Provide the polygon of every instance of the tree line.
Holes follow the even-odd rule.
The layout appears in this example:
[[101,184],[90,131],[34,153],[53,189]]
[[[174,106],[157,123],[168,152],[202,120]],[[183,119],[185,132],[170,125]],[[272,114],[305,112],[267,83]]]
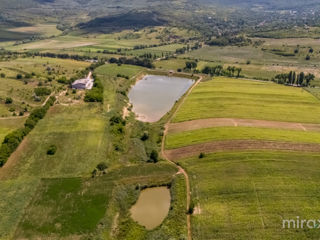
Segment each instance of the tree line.
[[51,96],[47,102],[43,107],[37,108],[32,111],[25,123],[23,128],[18,129],[6,135],[0,147],[0,167],[2,167],[6,162],[11,155],[18,147],[20,143],[21,143],[25,136],[27,136],[36,125],[37,124],[39,120],[43,119],[47,112],[49,108],[53,105],[56,100],[55,96]]
[[213,76],[221,76],[236,77],[240,77],[241,71],[242,73],[242,68],[240,68],[233,66],[229,66],[226,68],[225,69],[222,65],[218,65],[216,66],[205,66],[202,70],[201,72],[205,74],[207,74]]
[[303,72],[297,73],[293,71],[288,72],[290,73],[284,73],[276,75],[272,80],[273,81],[279,84],[282,84],[294,86],[310,86],[311,80],[312,82],[315,78],[315,75],[310,73],[306,74]]

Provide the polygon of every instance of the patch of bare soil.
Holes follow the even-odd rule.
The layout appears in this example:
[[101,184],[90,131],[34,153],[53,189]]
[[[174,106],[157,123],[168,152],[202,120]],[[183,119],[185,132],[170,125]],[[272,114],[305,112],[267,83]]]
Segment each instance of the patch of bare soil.
[[275,141],[267,141],[245,140],[231,140],[229,141],[217,141],[206,143],[198,144],[170,150],[166,150],[165,153],[168,158],[173,161],[178,159],[190,157],[198,155],[202,152],[204,153],[208,153],[225,151],[248,150],[281,150],[288,151],[311,152],[320,152],[320,144],[304,143],[279,142]]
[[212,118],[208,119],[201,119],[178,123],[169,123],[169,133],[174,133],[193,130],[204,128],[215,127],[230,126],[239,127],[237,126],[244,127],[255,127],[268,128],[287,129],[292,130],[315,131],[320,131],[320,124],[297,123],[291,122],[284,122],[272,121],[262,120],[244,119],[222,118]]

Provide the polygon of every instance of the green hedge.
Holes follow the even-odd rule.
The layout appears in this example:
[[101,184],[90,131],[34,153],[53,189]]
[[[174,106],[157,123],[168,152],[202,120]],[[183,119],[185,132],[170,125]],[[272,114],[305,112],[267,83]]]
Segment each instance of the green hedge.
[[94,84],[93,88],[92,89],[87,91],[84,100],[86,102],[103,102],[103,94],[104,88],[99,78],[96,78]]
[[38,108],[33,110],[26,121],[25,124],[24,128],[18,129],[8,134],[4,139],[0,148],[0,167],[4,165],[10,156],[17,148],[27,134],[35,127],[39,120],[43,119],[48,110],[54,103],[56,99],[54,96],[52,96],[43,107]]

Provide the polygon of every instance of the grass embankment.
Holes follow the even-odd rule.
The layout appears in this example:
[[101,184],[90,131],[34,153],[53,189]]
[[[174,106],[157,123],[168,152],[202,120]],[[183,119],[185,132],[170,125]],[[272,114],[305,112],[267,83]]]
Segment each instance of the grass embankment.
[[282,86],[268,82],[262,82],[227,78],[223,77],[217,77],[210,81],[201,83],[188,97],[183,105],[173,120],[175,122],[180,122],[197,119],[208,118],[237,118],[256,119],[295,122],[314,123],[320,123],[318,116],[320,113],[320,107],[319,100],[301,88]]
[[215,128],[206,128],[197,130],[189,131],[173,134],[168,135],[166,139],[166,148],[171,149],[178,148],[195,144],[204,143],[213,141],[234,140],[257,140],[280,141],[284,142],[307,143],[320,143],[320,132],[308,132],[291,130],[271,129],[263,128],[241,127],[217,127]]
[[225,153],[208,154],[203,160],[196,157],[180,161],[189,173],[192,180],[192,197],[196,204],[201,210],[201,214],[192,216],[193,232],[193,239],[311,239],[318,239],[320,232],[316,229],[282,229],[282,219],[296,219],[296,215],[304,219],[318,219],[318,208],[316,204],[319,200],[319,171],[320,167],[319,154],[310,154],[267,152],[243,152]]

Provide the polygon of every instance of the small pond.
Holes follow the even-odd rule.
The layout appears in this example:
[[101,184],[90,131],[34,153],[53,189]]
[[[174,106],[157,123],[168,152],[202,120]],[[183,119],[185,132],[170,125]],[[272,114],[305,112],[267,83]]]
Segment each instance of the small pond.
[[141,192],[138,200],[134,206],[130,210],[132,218],[141,225],[145,227],[149,230],[151,230],[155,228],[161,224],[168,214],[170,207],[171,199],[170,190],[166,187],[158,187],[154,188],[147,188]]
[[194,80],[185,78],[151,75],[147,75],[141,80],[136,83],[132,88],[129,93],[129,97],[130,101],[133,105],[133,112],[137,115],[137,119],[141,121],[148,122],[156,122],[160,120],[165,114],[171,110],[176,101],[180,99],[194,83]]

